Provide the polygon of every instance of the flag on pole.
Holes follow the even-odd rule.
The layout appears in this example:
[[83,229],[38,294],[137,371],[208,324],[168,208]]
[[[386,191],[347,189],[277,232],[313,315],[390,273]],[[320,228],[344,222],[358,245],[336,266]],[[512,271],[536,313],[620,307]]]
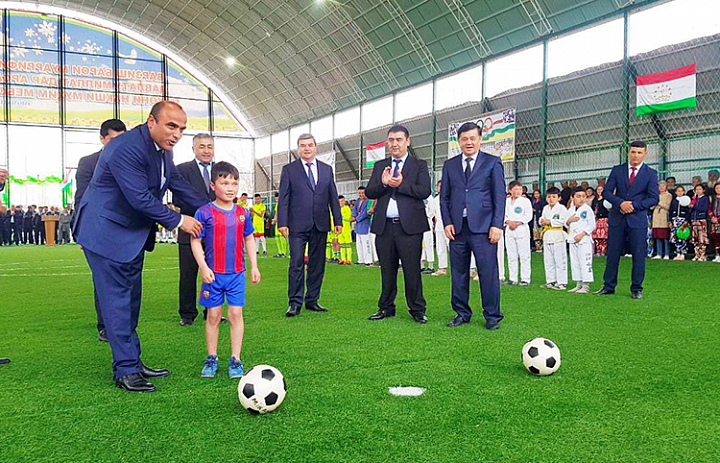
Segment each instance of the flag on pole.
[[638,76],[636,81],[637,89],[637,102],[636,115],[641,116],[661,112],[697,107],[696,94],[696,63],[680,68],[660,73]]
[[384,141],[379,143],[366,145],[366,167],[372,167],[376,162],[385,158],[385,148],[386,142]]

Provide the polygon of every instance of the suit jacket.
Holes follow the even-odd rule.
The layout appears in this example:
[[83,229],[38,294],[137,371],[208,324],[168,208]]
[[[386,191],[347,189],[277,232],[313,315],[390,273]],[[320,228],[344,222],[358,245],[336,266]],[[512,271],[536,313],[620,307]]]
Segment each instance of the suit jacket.
[[[77,243],[90,251],[111,260],[122,263],[130,262],[144,250],[150,251],[154,250],[155,234],[158,223],[169,230],[180,225],[181,216],[167,207],[162,199],[168,189],[184,201],[196,207],[204,205],[205,201],[197,197],[197,193],[177,171],[173,163],[171,151],[157,151],[146,124],[141,125],[115,138],[105,147],[96,167],[91,181],[77,209],[73,229]],[[165,184],[161,185],[161,171],[164,162]]]
[[312,189],[302,158],[299,159],[283,167],[281,175],[277,214],[277,228],[289,227],[290,232],[308,232],[314,227],[321,232],[330,232],[330,210],[335,224],[342,225],[342,219],[337,190],[332,169],[329,165],[317,160],[318,177],[315,190]]
[[403,181],[398,188],[387,187],[382,182],[382,173],[386,167],[391,167],[392,157],[386,158],[375,163],[371,177],[365,191],[368,198],[377,199],[371,231],[376,234],[382,234],[385,228],[388,203],[394,190],[400,219],[401,226],[406,234],[416,234],[423,233],[430,229],[426,215],[424,200],[430,196],[431,192],[430,179],[426,162],[409,155],[401,171]]
[[[612,209],[609,211],[608,222],[611,227],[626,225],[630,228],[648,228],[648,210],[659,203],[659,184],[657,172],[644,163],[636,174],[632,187],[629,182],[629,163],[624,163],[614,167],[609,175],[602,197],[613,205]],[[635,211],[630,214],[622,214],[619,207],[623,201],[631,201]]]
[[[193,188],[196,192],[197,196],[207,203],[216,200],[216,194],[211,188],[209,194],[206,189],[204,181],[200,170],[195,159],[177,165],[177,169],[180,174]],[[187,215],[193,217],[198,209],[186,202],[178,195],[173,195],[172,201],[174,205],[179,207],[181,214]],[[190,244],[190,235],[182,230],[178,230],[178,242],[181,244]]]
[[352,215],[356,220],[355,230],[356,234],[361,235],[369,234],[371,221],[368,212],[369,198],[362,201],[358,199],[353,207]]
[[102,150],[87,156],[82,157],[79,161],[76,173],[76,191],[74,201],[74,207],[77,208],[91,180],[100,155],[103,151]]
[[445,226],[454,225],[455,233],[460,233],[463,226],[463,211],[467,208],[467,222],[471,233],[489,233],[490,227],[504,229],[504,221],[506,200],[504,172],[500,157],[481,152],[479,152],[468,182],[465,179],[463,160],[466,155],[462,154],[446,161],[443,166],[440,199],[441,214]]

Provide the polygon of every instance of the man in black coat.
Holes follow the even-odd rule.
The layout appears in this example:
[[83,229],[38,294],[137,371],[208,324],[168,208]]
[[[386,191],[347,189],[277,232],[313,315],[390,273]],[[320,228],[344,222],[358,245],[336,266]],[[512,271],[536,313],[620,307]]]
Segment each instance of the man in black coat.
[[24,221],[23,230],[24,234],[23,241],[26,244],[35,244],[34,223],[35,210],[35,206],[29,205],[24,217]]
[[[190,245],[190,235],[182,230],[178,230],[179,269],[180,273],[179,280],[179,312],[181,326],[191,326],[198,314],[197,305],[197,285],[198,265],[192,253]],[[198,197],[210,202],[215,200],[215,193],[210,187],[210,181],[214,155],[214,141],[212,136],[208,134],[198,134],[193,137],[193,152],[195,156],[193,160],[179,164],[177,170],[197,192]],[[197,209],[178,198],[173,196],[173,204],[180,208],[181,214],[193,217]]]
[[400,261],[403,269],[406,301],[412,318],[419,323],[426,323],[426,302],[423,295],[420,264],[423,234],[430,229],[426,218],[424,200],[431,195],[430,179],[426,162],[409,155],[408,150],[411,143],[408,130],[402,126],[395,126],[389,130],[387,142],[391,157],[375,163],[371,177],[365,191],[368,198],[377,200],[371,231],[376,234],[376,247],[381,267],[382,283],[382,291],[378,304],[378,311],[368,318],[373,321],[395,316],[395,299],[397,292],[397,275]]
[[21,205],[16,205],[13,213],[12,222],[13,240],[16,245],[24,244],[23,238],[24,218],[24,213]]
[[[318,303],[324,274],[327,233],[331,230],[330,213],[332,211],[335,233],[339,235],[342,231],[342,216],[332,167],[315,158],[317,147],[314,137],[310,134],[303,134],[298,139],[298,149],[299,159],[283,167],[280,182],[277,216],[278,231],[289,240],[290,260],[288,274],[288,289],[289,307],[285,315],[291,317],[299,314],[303,303],[308,310],[319,312],[328,311]],[[308,245],[307,280],[307,292],[305,292],[305,250]]]
[[[84,157],[79,160],[76,175],[76,191],[74,201],[76,210],[80,203],[85,192],[92,179],[95,169],[102,151],[102,150]],[[100,133],[100,140],[103,146],[107,145],[111,140],[126,131],[126,127],[124,123],[117,119],[109,119],[101,124]],[[98,335],[98,339],[103,342],[108,342],[105,329],[105,325],[100,310],[97,292],[94,287],[94,299],[96,314]]]

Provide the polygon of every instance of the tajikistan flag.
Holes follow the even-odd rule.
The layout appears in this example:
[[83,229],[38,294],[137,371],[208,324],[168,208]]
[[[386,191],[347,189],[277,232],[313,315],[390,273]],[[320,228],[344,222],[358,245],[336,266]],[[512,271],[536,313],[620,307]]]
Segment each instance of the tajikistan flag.
[[687,66],[664,72],[641,76],[637,76],[637,107],[636,114],[640,116],[655,113],[696,107],[696,63]]
[[366,145],[366,167],[372,167],[376,162],[385,158],[385,148],[386,142],[384,141],[379,143]]

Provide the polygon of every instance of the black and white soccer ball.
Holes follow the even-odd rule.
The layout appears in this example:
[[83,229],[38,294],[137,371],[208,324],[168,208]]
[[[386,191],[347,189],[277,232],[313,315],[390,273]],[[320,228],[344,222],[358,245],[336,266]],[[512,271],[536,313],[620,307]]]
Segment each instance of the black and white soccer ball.
[[525,367],[528,371],[534,375],[541,376],[551,375],[558,370],[561,364],[561,359],[560,350],[554,342],[544,338],[535,338],[525,344],[522,350],[522,360]]
[[271,412],[278,408],[285,398],[287,390],[287,386],[284,377],[278,369],[268,365],[258,365],[250,369],[241,379],[238,386],[238,394],[241,405],[251,413],[256,414],[263,414]]

